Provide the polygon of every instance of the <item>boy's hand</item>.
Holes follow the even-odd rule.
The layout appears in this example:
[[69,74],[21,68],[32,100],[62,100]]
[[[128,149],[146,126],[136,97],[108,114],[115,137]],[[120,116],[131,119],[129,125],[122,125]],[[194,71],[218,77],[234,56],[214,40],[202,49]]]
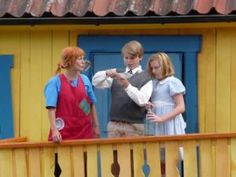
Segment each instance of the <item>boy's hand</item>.
[[115,78],[116,77],[118,73],[117,73],[115,68],[107,70],[106,71],[106,76],[113,78]]
[[127,78],[120,74],[117,74],[116,79],[119,84],[124,88],[127,88],[129,84],[128,80],[127,79]]

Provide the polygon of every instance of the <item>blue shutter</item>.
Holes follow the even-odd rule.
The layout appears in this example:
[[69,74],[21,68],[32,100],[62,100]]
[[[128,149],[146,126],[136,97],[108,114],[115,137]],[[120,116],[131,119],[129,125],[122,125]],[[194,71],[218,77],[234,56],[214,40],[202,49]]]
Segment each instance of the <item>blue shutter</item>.
[[12,102],[12,98],[11,81],[11,71],[10,71],[13,66],[13,56],[11,55],[0,55],[0,114],[0,139],[9,138],[15,137],[14,136],[13,116]]

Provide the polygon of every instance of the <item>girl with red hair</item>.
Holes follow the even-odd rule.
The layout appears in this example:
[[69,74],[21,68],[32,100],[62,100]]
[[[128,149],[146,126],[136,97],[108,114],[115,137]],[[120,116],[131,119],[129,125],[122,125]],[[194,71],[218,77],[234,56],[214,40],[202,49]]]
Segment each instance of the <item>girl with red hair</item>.
[[[49,80],[45,87],[44,92],[46,100],[46,106],[48,113],[50,124],[50,132],[48,137],[49,141],[60,142],[63,140],[81,139],[99,137],[99,127],[96,110],[94,103],[96,102],[96,98],[93,91],[91,83],[87,76],[81,73],[85,68],[86,63],[84,59],[85,52],[81,48],[77,47],[67,47],[63,49],[60,62],[56,71],[56,75]],[[63,73],[61,73],[61,69],[65,69]]]

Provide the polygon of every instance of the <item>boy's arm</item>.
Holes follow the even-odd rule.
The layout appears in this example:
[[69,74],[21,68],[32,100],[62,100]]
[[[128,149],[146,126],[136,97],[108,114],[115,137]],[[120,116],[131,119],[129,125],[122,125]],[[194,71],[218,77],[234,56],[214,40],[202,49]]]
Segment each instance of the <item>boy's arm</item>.
[[150,82],[147,82],[144,86],[139,89],[133,86],[129,83],[127,87],[125,88],[124,88],[129,97],[138,105],[141,106],[145,106],[146,104],[149,100],[151,96],[153,88],[152,85],[152,81],[148,81]]
[[113,80],[112,78],[106,75],[106,71],[100,71],[98,72],[94,75],[92,79],[92,84],[97,88],[101,88],[99,89],[106,88],[110,88],[112,84]]
[[118,82],[124,89],[130,98],[138,105],[142,107],[146,105],[146,104],[149,100],[151,96],[153,88],[152,83],[152,81],[147,82],[146,84],[139,89],[130,84],[126,76],[119,74],[117,74],[117,76],[115,78]]

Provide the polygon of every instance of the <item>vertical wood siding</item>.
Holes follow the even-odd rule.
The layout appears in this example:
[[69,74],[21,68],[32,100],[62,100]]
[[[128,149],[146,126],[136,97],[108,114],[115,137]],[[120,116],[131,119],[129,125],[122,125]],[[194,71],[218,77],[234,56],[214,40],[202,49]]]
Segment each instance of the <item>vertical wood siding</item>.
[[215,51],[216,42],[215,35],[215,29],[210,29],[208,30],[203,32],[202,51],[199,56],[198,63],[198,86],[199,108],[199,122],[201,122],[199,128],[200,128],[200,132],[215,132],[215,100],[216,100],[215,95],[215,89],[216,91],[215,82],[216,69],[215,66],[215,60],[216,56]]
[[[236,130],[236,98],[236,80],[235,76],[236,64],[236,50],[235,52],[236,45],[235,47],[236,41],[236,34],[235,29],[231,29],[233,30],[230,30],[231,36],[231,48],[232,46],[231,55],[231,61],[230,68],[229,68],[231,72],[230,73],[230,92],[230,132],[235,132]],[[236,175],[236,174],[232,175],[232,176]],[[234,156],[235,157],[236,159],[236,156]],[[236,169],[236,166],[235,167]]]
[[12,70],[12,87],[15,129],[15,136],[27,136],[30,141],[46,140],[47,138],[49,123],[46,110],[44,104],[43,88],[48,79],[53,76],[59,59],[62,48],[69,45],[76,45],[78,35],[83,34],[90,34],[94,35],[99,34],[112,34],[127,35],[131,34],[170,35],[186,35],[184,34],[202,35],[202,49],[198,59],[198,88],[199,110],[199,132],[231,132],[236,131],[236,100],[232,98],[236,98],[236,77],[233,77],[236,66],[236,31],[235,27],[215,28],[202,28],[197,29],[177,28],[142,29],[134,31],[130,29],[124,30],[107,29],[103,30],[78,30],[75,27],[71,30],[32,30],[18,30],[1,31],[0,36],[0,54],[14,54],[14,67]]
[[217,35],[217,39],[216,44],[217,42],[216,51],[216,131],[219,132],[229,132],[230,128],[230,89],[231,91],[230,84],[230,71],[231,73],[230,67],[231,55],[233,47],[232,40],[231,42],[232,35],[229,35],[230,31],[226,29],[221,29],[223,30],[218,31],[216,35]]

